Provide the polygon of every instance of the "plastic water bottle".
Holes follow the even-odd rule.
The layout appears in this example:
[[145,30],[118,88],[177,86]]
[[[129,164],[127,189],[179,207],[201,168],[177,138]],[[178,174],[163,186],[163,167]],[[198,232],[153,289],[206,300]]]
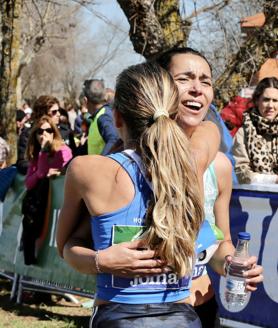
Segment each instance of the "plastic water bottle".
[[248,247],[250,239],[250,234],[246,232],[239,232],[238,235],[238,239],[236,249],[231,263],[229,264],[227,272],[226,279],[225,300],[227,309],[232,312],[239,312],[245,307],[249,300],[250,296],[250,292],[246,291],[245,287],[246,287],[245,279],[242,274],[250,268],[242,264],[249,258]]

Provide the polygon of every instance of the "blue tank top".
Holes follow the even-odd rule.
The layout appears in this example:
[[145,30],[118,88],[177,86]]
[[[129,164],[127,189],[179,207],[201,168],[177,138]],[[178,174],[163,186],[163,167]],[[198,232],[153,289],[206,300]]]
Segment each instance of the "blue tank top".
[[[152,195],[152,191],[139,168],[137,164],[123,153],[117,153],[109,156],[120,164],[126,171],[129,175],[133,183],[135,190],[135,194],[133,200],[126,206],[115,211],[91,218],[91,231],[95,250],[105,249],[110,246],[121,242],[134,240],[139,237],[143,230],[145,225],[145,215],[149,200]],[[170,273],[165,273],[148,277],[125,278],[103,273],[97,275],[97,298],[103,300],[120,303],[133,304],[162,303],[165,302],[174,302],[188,297],[191,283],[191,277],[185,277],[179,280],[174,272]],[[200,251],[209,244],[215,243],[215,237],[208,223],[203,225],[206,227],[206,238],[203,239],[204,243],[197,243],[196,248]]]

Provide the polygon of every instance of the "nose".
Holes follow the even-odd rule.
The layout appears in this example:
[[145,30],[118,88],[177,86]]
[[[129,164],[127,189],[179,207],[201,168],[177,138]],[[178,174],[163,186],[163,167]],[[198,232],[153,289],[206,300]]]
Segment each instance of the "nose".
[[200,81],[196,79],[194,80],[193,80],[190,86],[190,90],[189,91],[195,95],[197,94],[198,95],[202,93],[202,86]]

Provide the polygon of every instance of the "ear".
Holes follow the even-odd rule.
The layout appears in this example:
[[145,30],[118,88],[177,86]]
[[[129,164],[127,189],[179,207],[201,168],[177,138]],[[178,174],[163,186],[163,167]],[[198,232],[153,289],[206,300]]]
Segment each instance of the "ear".
[[121,128],[123,125],[123,120],[122,116],[120,112],[114,109],[113,112],[114,120],[116,128]]
[[88,98],[84,96],[83,100],[85,107],[88,107]]

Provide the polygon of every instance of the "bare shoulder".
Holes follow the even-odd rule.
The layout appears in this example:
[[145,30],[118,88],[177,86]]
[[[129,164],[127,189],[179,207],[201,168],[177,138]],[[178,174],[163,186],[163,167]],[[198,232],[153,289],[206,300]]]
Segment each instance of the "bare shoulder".
[[107,157],[99,155],[87,155],[83,156],[79,156],[73,159],[70,164],[67,171],[67,176],[72,180],[78,183],[83,184],[90,183],[91,185],[94,181],[99,179],[103,174],[112,173],[115,169],[119,167],[119,164]]
[[221,176],[225,175],[232,174],[232,165],[230,161],[227,156],[223,153],[222,152],[218,152],[215,158],[215,167],[216,175],[220,177]]

